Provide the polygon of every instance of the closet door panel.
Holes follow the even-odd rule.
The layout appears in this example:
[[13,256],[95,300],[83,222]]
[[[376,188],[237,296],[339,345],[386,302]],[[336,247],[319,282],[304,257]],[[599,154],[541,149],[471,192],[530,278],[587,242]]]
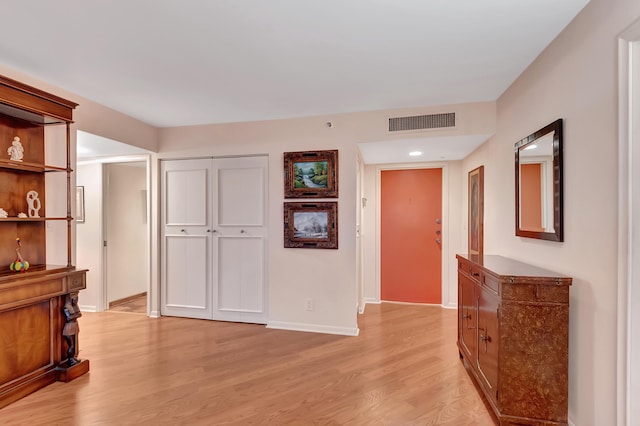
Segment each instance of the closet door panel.
[[210,312],[206,302],[208,298],[207,279],[207,268],[209,253],[207,246],[208,242],[206,236],[186,236],[179,235],[166,237],[166,255],[170,261],[166,263],[166,279],[169,284],[166,288],[165,306],[175,312],[188,310],[192,312],[187,316],[195,318],[210,318]]
[[211,159],[161,161],[162,181],[162,248],[161,311],[162,315],[207,319],[212,319],[213,314],[211,281],[212,273],[211,259],[212,255],[211,217],[212,211],[212,185]]
[[237,169],[221,168],[218,172],[218,218],[220,226],[236,226],[240,225],[251,226],[264,226],[264,170],[259,167],[242,167]]
[[254,259],[263,259],[263,243],[262,238],[219,238],[219,278],[222,285],[218,288],[219,310],[227,313],[234,312],[263,313],[263,290],[260,285],[264,272],[263,263]]
[[267,156],[214,159],[214,174],[216,178],[214,197],[217,202],[214,212],[215,231],[214,235],[215,259],[214,288],[214,319],[258,323],[266,323],[267,318],[266,305],[266,283],[265,258],[267,230],[266,226]]
[[196,226],[206,226],[208,222],[207,217],[208,213],[207,204],[208,199],[207,195],[208,189],[207,190],[208,171],[206,167],[193,170],[168,170],[166,174],[166,182],[165,193],[169,202],[165,204],[166,208],[166,226],[179,226],[183,225]]

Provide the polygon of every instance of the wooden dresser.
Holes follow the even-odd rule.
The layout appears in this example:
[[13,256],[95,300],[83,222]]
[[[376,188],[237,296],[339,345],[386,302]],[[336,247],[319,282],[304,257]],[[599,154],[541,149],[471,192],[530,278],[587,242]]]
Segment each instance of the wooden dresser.
[[72,225],[71,198],[72,190],[70,148],[72,113],[77,104],[0,75],[0,320],[0,408],[54,381],[69,381],[89,371],[89,360],[78,360],[78,327],[76,319],[81,315],[77,303],[77,293],[86,287],[86,270],[78,269],[72,264]]
[[568,401],[568,339],[570,278],[547,270],[499,256],[485,255],[480,259],[458,254],[458,346],[461,359],[487,399],[501,425],[567,425]]

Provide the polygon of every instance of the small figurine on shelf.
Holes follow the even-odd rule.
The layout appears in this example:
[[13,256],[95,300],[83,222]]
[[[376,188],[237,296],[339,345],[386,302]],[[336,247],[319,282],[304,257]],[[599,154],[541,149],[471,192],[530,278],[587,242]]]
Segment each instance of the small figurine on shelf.
[[24,149],[18,136],[15,136],[12,143],[12,146],[8,148],[7,152],[10,156],[10,160],[15,161],[22,162],[24,151]]
[[26,272],[29,267],[29,263],[22,258],[21,251],[21,241],[19,237],[15,239],[17,244],[16,253],[17,257],[15,261],[10,264],[10,270],[16,272]]
[[62,334],[64,337],[68,347],[67,354],[68,365],[71,366],[76,365],[79,361],[77,358],[77,336],[79,332],[79,326],[77,320],[82,314],[78,305],[78,293],[70,293],[66,295],[65,303],[63,307],[63,312],[66,322],[64,326]]
[[8,218],[8,213],[2,208],[0,208],[0,218]]
[[21,213],[18,213],[17,217],[20,218],[25,218],[29,217],[23,212],[19,212]]
[[39,211],[41,207],[41,203],[38,198],[39,194],[34,190],[32,190],[27,193],[26,198],[28,205],[28,211],[29,217],[34,218],[39,218]]

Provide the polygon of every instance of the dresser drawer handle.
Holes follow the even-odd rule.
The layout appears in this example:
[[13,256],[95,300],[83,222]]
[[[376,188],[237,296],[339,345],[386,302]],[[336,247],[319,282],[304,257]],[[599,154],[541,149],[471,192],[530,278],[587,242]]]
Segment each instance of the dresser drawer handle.
[[479,338],[480,340],[486,342],[491,342],[491,337],[487,335],[481,334],[480,333]]

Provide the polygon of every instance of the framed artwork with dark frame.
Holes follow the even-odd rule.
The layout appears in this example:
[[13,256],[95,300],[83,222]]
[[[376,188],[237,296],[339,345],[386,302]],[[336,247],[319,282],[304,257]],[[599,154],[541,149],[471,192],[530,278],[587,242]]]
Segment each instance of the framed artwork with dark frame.
[[338,150],[326,150],[324,151],[288,152],[284,152],[284,194],[285,198],[338,198]]
[[304,203],[291,202],[289,203],[284,203],[284,248],[303,248],[338,249],[338,206],[337,202]]
[[483,255],[483,233],[484,229],[483,224],[484,198],[484,166],[480,166],[468,173],[468,229],[469,233],[468,238],[468,252],[469,256],[476,256],[481,259]]

